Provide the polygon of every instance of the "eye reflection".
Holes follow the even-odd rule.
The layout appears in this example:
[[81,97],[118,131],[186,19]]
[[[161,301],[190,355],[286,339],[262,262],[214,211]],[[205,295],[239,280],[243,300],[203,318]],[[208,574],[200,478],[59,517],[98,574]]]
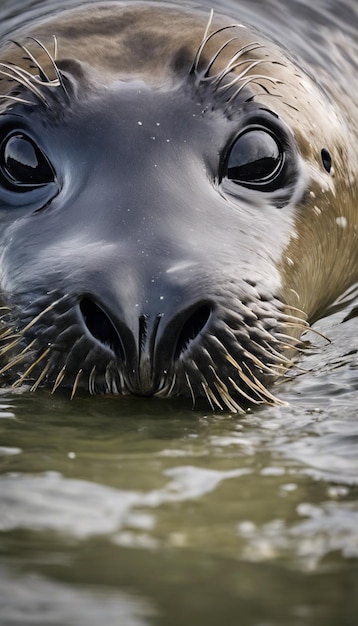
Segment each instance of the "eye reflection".
[[248,187],[257,188],[273,182],[280,172],[284,157],[283,151],[278,141],[270,132],[260,128],[254,128],[246,131],[238,137],[232,146],[227,160],[225,176],[230,180]]

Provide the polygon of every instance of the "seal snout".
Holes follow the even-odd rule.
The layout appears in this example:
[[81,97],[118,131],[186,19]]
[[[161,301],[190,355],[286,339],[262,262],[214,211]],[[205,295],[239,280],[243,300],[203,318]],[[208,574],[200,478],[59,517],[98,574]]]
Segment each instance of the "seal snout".
[[143,314],[139,316],[137,322],[133,318],[126,323],[122,320],[118,321],[116,315],[106,312],[90,297],[85,296],[80,303],[80,310],[86,329],[94,340],[96,344],[100,343],[105,350],[110,350],[114,356],[129,392],[135,395],[153,395],[162,389],[173,375],[177,364],[189,347],[196,341],[200,342],[200,335],[208,324],[213,312],[213,306],[207,302],[199,302],[175,312],[172,317],[167,313]]

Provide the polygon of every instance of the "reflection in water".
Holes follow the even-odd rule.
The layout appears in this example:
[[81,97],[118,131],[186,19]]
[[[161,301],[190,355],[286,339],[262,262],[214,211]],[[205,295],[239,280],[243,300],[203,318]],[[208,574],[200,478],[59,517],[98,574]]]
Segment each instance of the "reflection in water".
[[171,479],[164,488],[143,493],[118,490],[89,482],[72,479],[64,479],[59,473],[53,472],[29,477],[14,473],[0,477],[0,491],[2,495],[3,513],[0,522],[0,530],[7,531],[19,528],[30,528],[34,530],[55,530],[81,537],[107,533],[113,533],[128,526],[133,528],[150,529],[155,525],[154,518],[147,514],[135,513],[135,509],[146,507],[155,508],[170,502],[179,502],[199,498],[217,488],[224,479],[239,477],[250,472],[243,468],[227,471],[217,471],[187,466],[166,469],[163,474]]
[[[90,590],[74,588],[69,585],[58,583],[52,583],[38,575],[30,574],[22,576],[13,576],[8,571],[0,569],[1,586],[0,590],[1,624],[8,626],[16,626],[30,624],[41,626],[76,624],[76,626],[98,626],[98,624],[122,624],[126,626],[146,626],[149,622],[144,618],[154,613],[142,599],[122,593],[111,593],[98,589]],[[16,609],[13,608],[16,601]]]

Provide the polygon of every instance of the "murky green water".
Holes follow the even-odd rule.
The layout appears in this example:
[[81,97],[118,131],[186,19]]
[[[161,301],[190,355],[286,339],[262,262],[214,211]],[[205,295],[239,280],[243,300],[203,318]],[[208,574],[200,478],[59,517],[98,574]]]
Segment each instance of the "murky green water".
[[[356,626],[358,619],[358,362],[357,317],[343,321],[349,310],[358,305],[356,297],[351,306],[316,325],[333,343],[316,338],[293,375],[276,389],[287,406],[255,410],[242,417],[191,409],[190,405],[168,401],[77,396],[71,403],[62,393],[17,393],[3,389],[0,410],[0,626],[94,626],[100,624],[131,626],[231,625],[260,626]],[[304,28],[317,33],[305,57],[323,63],[328,52],[320,44],[329,32],[342,40],[357,27],[357,3],[318,2],[310,9],[304,2],[238,2],[227,0],[218,5],[235,12],[241,6],[246,20],[255,15],[261,28],[268,19],[276,36],[293,41],[294,51],[302,54]],[[21,2],[0,2],[3,15],[17,11]],[[283,25],[291,24],[290,11],[297,16],[293,35],[283,30]],[[346,67],[352,67],[352,49],[345,49]],[[311,17],[318,14],[320,28],[311,24]]]

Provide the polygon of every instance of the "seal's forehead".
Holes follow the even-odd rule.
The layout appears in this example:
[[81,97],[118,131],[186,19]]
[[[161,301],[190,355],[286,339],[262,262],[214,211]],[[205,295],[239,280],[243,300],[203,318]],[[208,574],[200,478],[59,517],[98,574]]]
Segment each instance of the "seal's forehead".
[[[11,38],[32,51],[34,46],[29,37],[37,38],[52,53],[54,36],[58,44],[58,51],[53,55],[59,64],[68,60],[80,62],[87,71],[86,81],[104,85],[120,80],[141,79],[150,86],[177,84],[178,74],[185,77],[196,58],[198,70],[205,72],[210,63],[210,76],[216,75],[231,63],[231,71],[239,74],[243,69],[246,75],[266,75],[281,77],[287,62],[279,48],[272,45],[250,27],[215,13],[213,20],[209,11],[181,8],[166,4],[134,2],[128,5],[120,3],[106,3],[85,5],[80,8],[61,12],[28,25],[13,34]],[[28,69],[28,60],[24,52],[10,44],[0,49],[0,61]],[[51,63],[45,52],[36,48],[36,60],[46,72],[51,70]],[[260,71],[256,71],[255,61],[261,62]],[[256,91],[262,92],[263,88],[258,83]],[[242,64],[253,63],[251,68]],[[269,80],[274,87],[274,78]]]
[[[137,77],[144,75],[147,80],[160,81],[182,63],[188,67],[193,60],[207,30],[211,12],[205,10],[181,8],[166,4],[133,2],[129,5],[112,3],[95,4],[76,9],[64,11],[26,26],[14,34],[11,38],[21,41],[30,35],[38,38],[47,46],[51,46],[52,36],[57,37],[59,47],[58,58],[73,58],[89,64],[111,80],[111,76],[122,77],[133,75]],[[246,26],[223,16],[214,16],[209,28],[209,33],[226,26],[231,28],[219,32],[214,38],[210,39],[202,52],[202,61],[210,60],[221,45],[230,39],[234,40],[221,53],[217,63],[222,65],[242,46],[258,38]],[[12,62],[19,62],[17,57]]]
[[[64,62],[74,60],[83,66],[87,85],[108,85],[119,80],[141,79],[151,86],[178,86],[178,75],[185,77],[196,58],[198,73],[205,74],[206,68],[211,76],[218,75],[231,65],[230,72],[225,73],[225,80],[230,80],[230,75],[242,75],[242,83],[247,84],[253,95],[290,125],[294,133],[300,135],[303,112],[306,120],[304,132],[314,144],[317,135],[340,133],[339,123],[335,123],[333,109],[330,115],[331,123],[327,128],[327,103],[321,104],[322,99],[316,86],[292,63],[281,49],[252,28],[224,16],[216,16],[211,22],[209,11],[181,8],[168,4],[134,2],[130,4],[110,3],[85,5],[80,8],[60,12],[25,27],[13,34],[12,39],[25,46],[31,51],[35,48],[29,37],[35,37],[52,53],[54,35],[58,44],[56,60],[60,69],[66,66]],[[19,48],[9,43],[0,49],[0,61],[28,70],[30,58]],[[35,44],[37,61],[44,70],[51,73],[51,63],[48,55]],[[2,76],[0,92],[6,94],[6,77]],[[36,66],[31,71],[36,73]]]
[[[208,14],[196,12],[184,12],[169,8],[150,7],[135,3],[130,6],[117,5],[113,4],[109,5],[92,6],[90,12],[87,8],[65,11],[24,29],[23,34],[36,36],[49,46],[53,35],[57,37],[59,48],[59,58],[73,58],[89,64],[111,80],[111,75],[120,76],[138,75],[152,73],[152,77],[156,80],[165,73],[168,62],[177,51],[189,45],[192,55],[202,39]],[[15,35],[17,39],[22,37],[22,31]]]

